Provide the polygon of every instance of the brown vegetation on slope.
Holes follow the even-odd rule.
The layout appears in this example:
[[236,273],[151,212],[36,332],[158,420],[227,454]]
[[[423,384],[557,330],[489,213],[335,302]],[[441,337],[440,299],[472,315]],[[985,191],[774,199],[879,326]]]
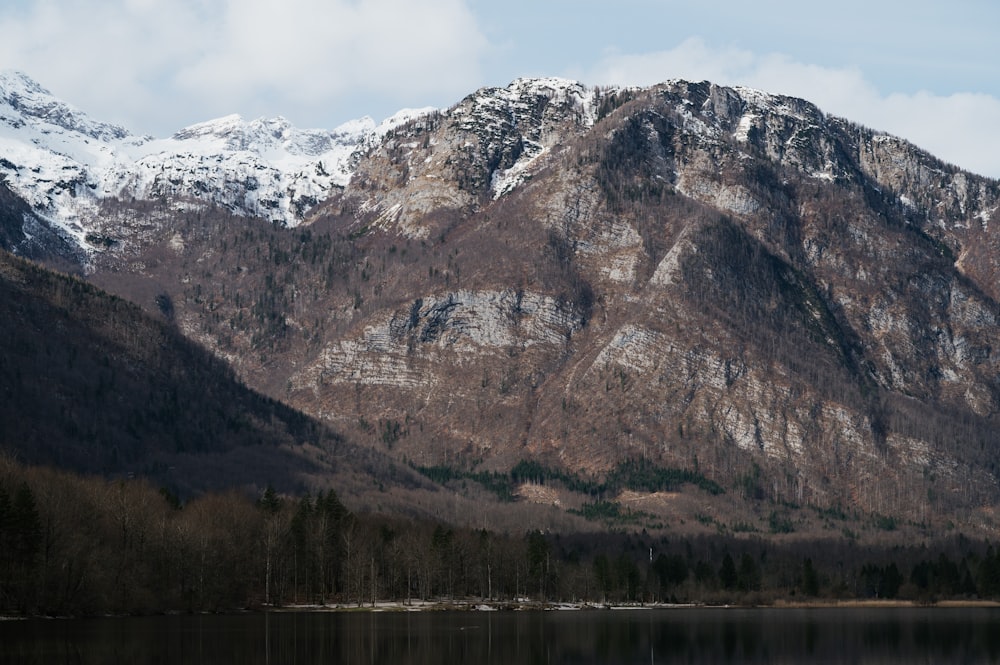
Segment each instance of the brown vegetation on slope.
[[[165,218],[155,206],[109,205],[107,223],[127,240],[100,259],[95,281],[154,307],[156,293],[168,294],[178,327],[231,361],[245,381],[402,460],[472,472],[509,470],[525,459],[595,478],[633,459],[700,472],[727,489],[758,501],[894,515],[917,522],[938,517],[987,528],[998,496],[995,415],[1000,405],[995,336],[998,309],[971,219],[997,201],[996,185],[958,172],[914,150],[823,114],[797,99],[759,100],[708,84],[674,84],[614,97],[591,128],[569,106],[548,109],[540,98],[523,125],[497,119],[476,97],[462,103],[461,110],[401,127],[361,162],[354,183],[319,210],[310,226],[286,230],[206,209]],[[491,183],[535,144],[529,178],[498,198]],[[144,239],[129,245],[128,235],[141,227]]]

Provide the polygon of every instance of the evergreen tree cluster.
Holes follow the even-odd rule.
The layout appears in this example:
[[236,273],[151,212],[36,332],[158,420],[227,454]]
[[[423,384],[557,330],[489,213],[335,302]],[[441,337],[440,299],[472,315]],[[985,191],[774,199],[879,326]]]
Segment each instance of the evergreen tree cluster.
[[782,600],[902,599],[916,601],[1000,599],[1000,555],[992,545],[959,537],[932,545],[893,548],[828,542],[777,542],[724,536],[653,537],[645,533],[501,533],[434,522],[351,512],[334,490],[299,497],[279,494],[270,487],[257,498],[234,492],[203,495],[186,503],[144,481],[86,478],[44,468],[22,466],[4,458],[0,463],[0,613],[66,615],[176,611],[216,611],[250,607],[296,605],[370,606],[380,602],[489,602],[500,605],[565,601],[590,603],[639,604],[664,602],[765,604]]

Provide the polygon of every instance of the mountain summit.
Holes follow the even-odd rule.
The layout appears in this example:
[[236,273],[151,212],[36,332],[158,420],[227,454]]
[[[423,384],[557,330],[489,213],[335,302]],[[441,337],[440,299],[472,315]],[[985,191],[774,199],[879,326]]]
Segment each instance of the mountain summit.
[[55,97],[38,83],[27,75],[21,72],[6,70],[0,72],[0,105],[4,110],[4,122],[19,129],[19,120],[45,133],[61,130],[78,134],[100,141],[107,142],[125,139],[131,136],[127,130],[119,126],[94,120],[78,109]]

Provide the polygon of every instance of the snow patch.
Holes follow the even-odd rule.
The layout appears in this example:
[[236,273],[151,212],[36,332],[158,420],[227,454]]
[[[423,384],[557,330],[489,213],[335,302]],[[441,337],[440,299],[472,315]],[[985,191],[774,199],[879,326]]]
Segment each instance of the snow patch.
[[534,163],[547,152],[546,148],[538,143],[525,140],[524,145],[524,152],[522,157],[509,169],[494,172],[491,177],[491,188],[494,200],[508,193],[530,178],[529,170]]
[[747,113],[742,116],[734,133],[735,140],[744,143],[749,142],[749,134],[751,130],[755,128],[755,123],[760,116],[753,113]]

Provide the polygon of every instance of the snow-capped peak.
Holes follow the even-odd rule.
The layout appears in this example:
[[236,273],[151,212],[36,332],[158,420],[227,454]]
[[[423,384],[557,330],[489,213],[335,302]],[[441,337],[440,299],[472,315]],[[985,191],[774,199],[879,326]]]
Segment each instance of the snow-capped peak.
[[37,211],[86,248],[88,234],[95,226],[98,200],[113,196],[149,199],[164,197],[222,205],[239,214],[259,216],[291,226],[298,224],[308,209],[348,183],[356,156],[393,128],[432,109],[404,110],[378,125],[369,117],[344,123],[333,130],[297,128],[284,117],[247,119],[235,114],[191,125],[166,138],[136,137],[120,126],[93,120],[86,113],[62,101],[24,73],[4,70],[0,75],[0,176]]
[[378,126],[374,128],[376,134],[383,136],[397,127],[421,117],[429,115],[437,111],[436,107],[426,107],[414,109],[403,109],[382,121]]
[[540,113],[561,114],[569,109],[581,125],[590,127],[596,120],[596,91],[577,81],[555,77],[519,78],[502,88],[482,88],[448,111],[453,117],[500,116],[505,115],[528,116]]
[[575,98],[582,99],[589,94],[588,88],[581,83],[575,80],[556,77],[538,77],[532,78],[523,77],[515,79],[506,89],[510,94],[519,97],[527,95],[544,95],[559,99]]
[[297,156],[318,156],[345,145],[357,145],[362,138],[374,130],[374,122],[367,118],[342,125],[335,130],[311,129],[297,129],[285,117],[262,118],[246,121],[239,114],[235,114],[189,126],[175,133],[170,139],[175,142],[184,142],[184,146],[201,145],[201,150],[238,152],[245,151],[260,153],[278,151]]
[[0,112],[6,119],[15,114],[33,126],[41,128],[48,125],[50,129],[57,128],[80,133],[96,140],[122,140],[130,135],[126,129],[114,124],[96,121],[79,109],[56,98],[46,89],[21,71],[3,70],[0,74]]
[[216,137],[225,137],[244,128],[247,124],[240,114],[231,114],[222,117],[190,125],[177,132],[171,137],[176,140],[184,140],[197,139],[209,136]]

